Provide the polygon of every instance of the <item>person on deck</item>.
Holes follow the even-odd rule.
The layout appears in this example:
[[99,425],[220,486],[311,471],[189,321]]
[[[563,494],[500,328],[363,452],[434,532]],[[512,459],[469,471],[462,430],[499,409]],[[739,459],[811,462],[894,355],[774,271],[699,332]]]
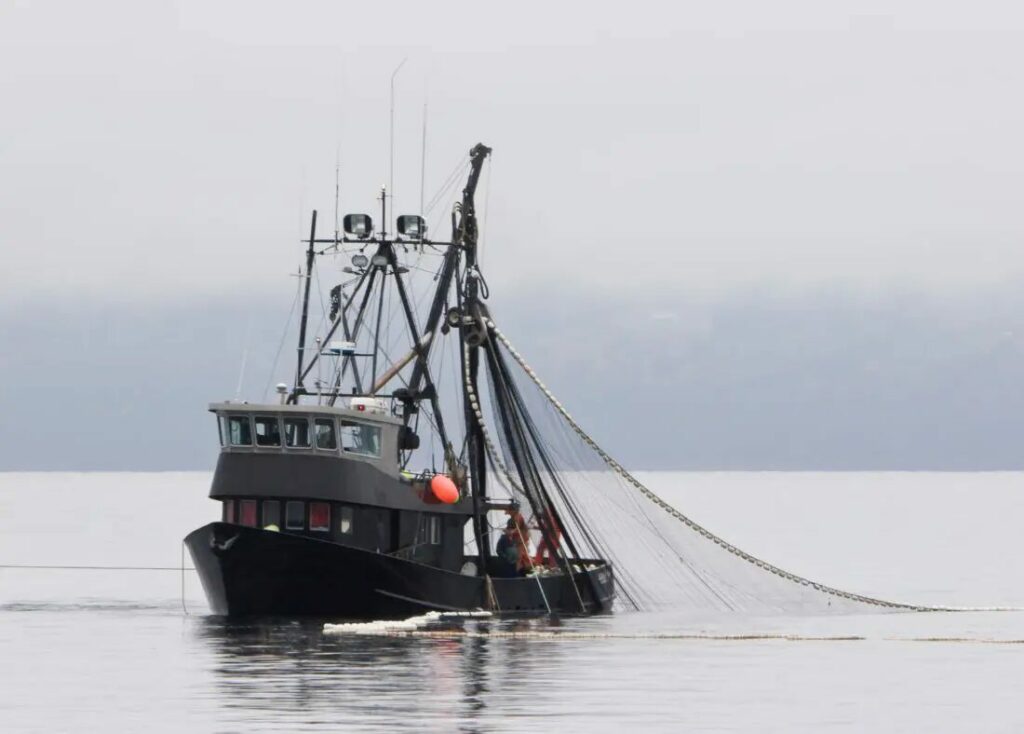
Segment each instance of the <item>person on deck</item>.
[[543,524],[538,520],[537,527],[542,531],[542,537],[532,563],[537,566],[546,566],[553,569],[557,564],[557,555],[560,545],[560,539],[561,531],[556,518],[552,510],[549,507],[543,518]]
[[533,565],[528,546],[530,537],[528,523],[519,511],[518,504],[514,503],[505,510],[509,517],[508,526],[511,530],[512,539],[516,546],[518,556],[516,562],[516,570],[521,575],[526,575],[531,569]]
[[496,576],[503,578],[514,577],[518,575],[518,568],[519,552],[515,536],[516,532],[514,521],[511,517],[497,543],[495,555],[497,571]]

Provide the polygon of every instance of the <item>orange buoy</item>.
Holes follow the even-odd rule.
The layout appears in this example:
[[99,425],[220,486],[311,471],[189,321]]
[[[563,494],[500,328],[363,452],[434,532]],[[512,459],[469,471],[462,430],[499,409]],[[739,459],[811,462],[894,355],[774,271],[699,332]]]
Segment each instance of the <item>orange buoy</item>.
[[430,484],[431,491],[440,502],[447,504],[453,504],[459,500],[459,492],[457,487],[450,477],[442,474],[439,474],[432,477]]

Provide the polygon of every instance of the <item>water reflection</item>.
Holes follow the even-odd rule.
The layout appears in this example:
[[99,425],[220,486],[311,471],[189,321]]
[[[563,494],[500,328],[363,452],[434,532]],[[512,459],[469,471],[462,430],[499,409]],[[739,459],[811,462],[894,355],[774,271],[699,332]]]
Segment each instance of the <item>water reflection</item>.
[[[503,714],[546,710],[551,678],[559,676],[560,658],[559,647],[525,639],[449,638],[409,638],[322,634],[322,621],[286,621],[232,622],[212,617],[196,620],[193,637],[209,655],[213,694],[227,716],[251,726],[256,721],[297,729],[329,723],[392,730],[399,728],[480,731],[491,707],[499,702]],[[506,620],[502,621],[465,621],[464,628],[471,632],[495,629],[511,631],[551,626],[540,620]]]

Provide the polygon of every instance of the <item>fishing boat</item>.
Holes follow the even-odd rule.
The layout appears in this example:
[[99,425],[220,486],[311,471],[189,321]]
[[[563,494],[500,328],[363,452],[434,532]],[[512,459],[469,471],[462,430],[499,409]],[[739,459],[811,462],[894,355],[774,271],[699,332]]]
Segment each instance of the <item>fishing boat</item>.
[[[494,613],[588,615],[611,610],[616,586],[612,564],[578,539],[583,530],[558,495],[559,467],[539,447],[536,428],[517,393],[487,307],[488,289],[480,269],[475,194],[490,148],[479,143],[468,154],[466,183],[451,210],[451,236],[445,240],[430,240],[423,212],[389,219],[388,191],[380,191],[380,231],[368,214],[348,214],[331,237],[318,237],[315,210],[306,247],[294,383],[278,385],[276,400],[215,402],[208,407],[218,426],[220,450],[209,496],[221,505],[221,518],[195,530],[184,539],[214,615],[310,616],[355,619],[399,618],[430,611],[488,610]],[[325,262],[336,263],[341,257],[347,281],[331,288],[329,309],[323,308],[323,333],[308,340],[311,286]],[[395,346],[395,329],[406,342]]]

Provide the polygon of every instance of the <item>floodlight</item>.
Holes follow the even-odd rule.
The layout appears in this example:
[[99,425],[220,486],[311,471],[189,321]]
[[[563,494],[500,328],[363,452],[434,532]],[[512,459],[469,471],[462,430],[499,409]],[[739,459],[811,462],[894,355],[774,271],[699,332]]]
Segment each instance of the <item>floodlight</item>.
[[346,214],[343,220],[344,231],[348,234],[363,239],[368,238],[373,231],[373,222],[371,216],[364,214]]
[[426,223],[422,216],[415,215],[400,215],[397,220],[397,226],[400,234],[414,239],[424,239],[427,229]]

